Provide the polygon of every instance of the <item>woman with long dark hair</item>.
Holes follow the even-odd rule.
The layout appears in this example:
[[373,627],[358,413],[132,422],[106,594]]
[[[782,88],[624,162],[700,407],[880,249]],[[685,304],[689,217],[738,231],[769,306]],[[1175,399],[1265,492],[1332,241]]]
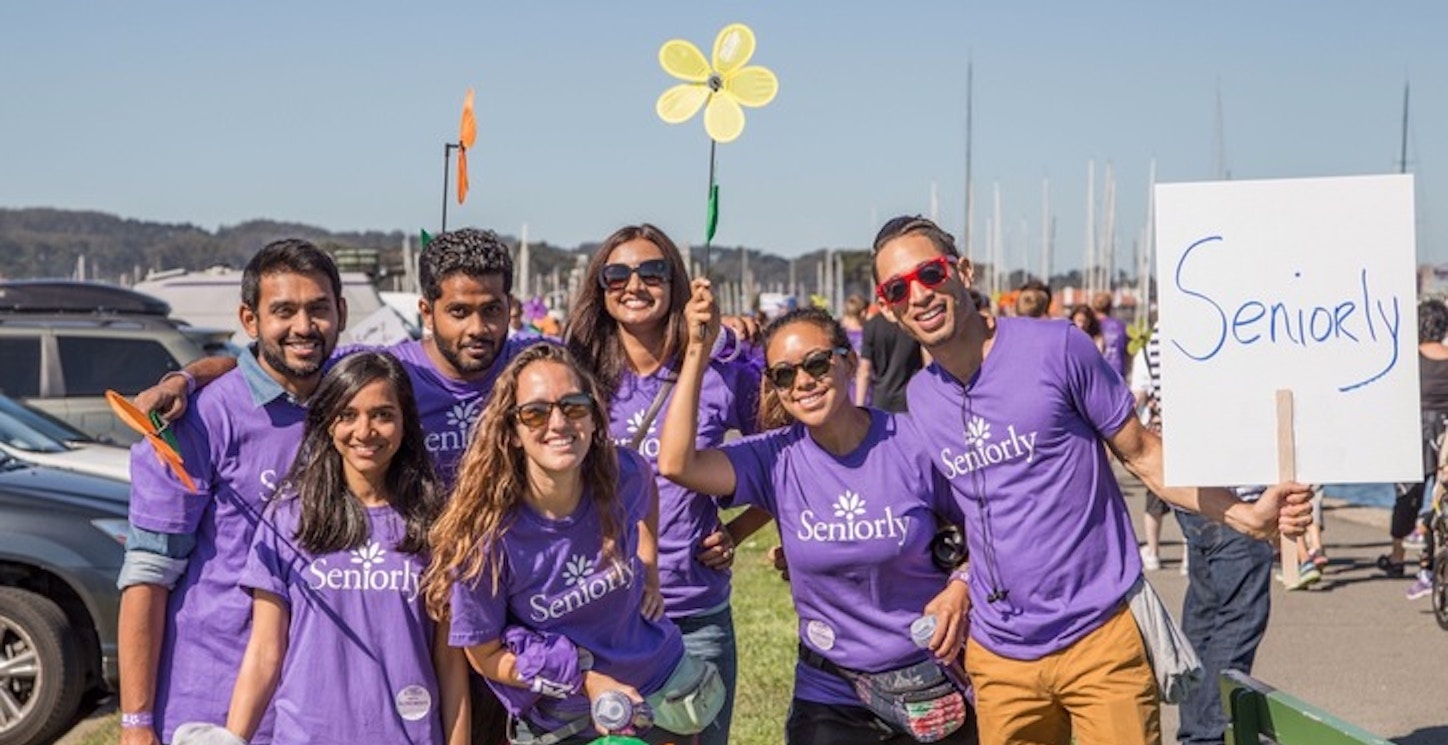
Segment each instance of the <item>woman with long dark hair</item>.
[[951,578],[931,555],[939,521],[958,525],[962,518],[946,483],[931,466],[926,451],[902,416],[853,405],[848,394],[858,361],[843,327],[826,312],[810,308],[791,311],[764,331],[766,366],[759,422],[773,430],[711,448],[696,446],[695,420],[705,358],[719,321],[707,280],[696,280],[687,312],[688,323],[705,331],[692,337],[684,357],[675,403],[665,422],[659,466],[661,473],[689,488],[735,505],[756,505],[771,513],[779,524],[799,626],[800,648],[793,699],[786,725],[786,743],[821,745],[855,743],[974,742],[959,662],[967,589],[964,575]]
[[[608,237],[590,259],[565,332],[570,351],[596,374],[609,408],[609,432],[615,445],[637,449],[652,465],[659,453],[658,429],[671,405],[672,390],[689,332],[683,311],[689,298],[687,267],[676,245],[663,231],[650,224],[624,226]],[[728,742],[737,669],[730,597],[730,566],[735,545],[770,520],[767,514],[756,510],[746,513],[726,527],[721,525],[717,505],[708,497],[657,476],[660,507],[658,561],[666,615],[680,627],[689,654],[717,665],[728,693],[723,711],[699,738],[700,745],[723,745]],[[707,365],[698,404],[699,444],[708,448],[722,443],[727,430],[754,433],[759,380],[758,370],[732,348]]]
[[652,742],[677,741],[706,727],[722,704],[723,690],[714,666],[686,655],[679,630],[664,617],[653,558],[657,505],[652,468],[635,452],[612,445],[595,380],[563,347],[541,342],[522,351],[502,372],[461,463],[454,491],[430,536],[434,560],[424,584],[427,603],[437,614],[450,614],[450,644],[464,648],[473,669],[486,678],[513,714],[513,742],[523,743],[541,739],[569,743],[590,741],[589,704],[617,691],[635,704],[648,703],[655,727],[641,734]]
[[378,742],[463,745],[468,737],[466,662],[426,613],[419,585],[427,562],[427,530],[443,508],[416,411],[412,385],[402,365],[386,353],[361,352],[343,358],[325,375],[308,407],[302,444],[275,502],[259,528],[240,584],[254,595],[252,631],[232,698],[226,728],[244,740],[251,737],[268,705],[276,710],[273,743]]

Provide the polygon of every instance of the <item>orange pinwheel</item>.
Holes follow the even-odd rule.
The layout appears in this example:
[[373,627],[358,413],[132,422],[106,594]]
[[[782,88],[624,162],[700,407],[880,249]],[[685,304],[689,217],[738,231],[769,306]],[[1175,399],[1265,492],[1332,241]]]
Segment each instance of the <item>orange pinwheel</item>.
[[458,156],[458,190],[457,197],[459,205],[463,203],[469,189],[466,151],[472,147],[476,139],[476,121],[474,113],[474,91],[469,89],[466,96],[460,122]]
[[196,493],[197,489],[193,480],[186,471],[181,457],[169,432],[160,423],[159,416],[153,415],[149,418],[122,395],[113,390],[106,390],[106,398],[113,412],[123,423],[144,436],[152,446],[158,460],[164,465],[168,466],[187,489],[192,493]]

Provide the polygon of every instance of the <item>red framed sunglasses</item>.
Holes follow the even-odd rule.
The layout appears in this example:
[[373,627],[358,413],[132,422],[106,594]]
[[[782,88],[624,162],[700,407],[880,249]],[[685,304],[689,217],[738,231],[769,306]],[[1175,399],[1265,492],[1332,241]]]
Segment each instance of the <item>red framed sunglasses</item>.
[[918,264],[914,269],[887,279],[877,286],[876,291],[880,299],[890,304],[896,304],[905,301],[909,295],[911,282],[917,282],[929,290],[941,285],[949,275],[950,262],[949,257],[943,255]]

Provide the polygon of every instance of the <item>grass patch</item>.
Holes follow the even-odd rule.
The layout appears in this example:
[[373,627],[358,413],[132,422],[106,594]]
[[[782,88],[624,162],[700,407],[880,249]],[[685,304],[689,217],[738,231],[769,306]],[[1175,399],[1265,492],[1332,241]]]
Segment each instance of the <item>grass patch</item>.
[[85,723],[86,730],[75,739],[67,741],[67,745],[113,745],[120,740],[120,712],[114,712],[101,718],[93,725],[89,722]]
[[797,621],[787,583],[781,580],[766,556],[767,549],[779,543],[776,526],[772,523],[738,547],[733,570],[732,606],[738,652],[739,671],[730,741],[742,745],[772,745],[783,741],[785,716],[792,696],[798,640]]

